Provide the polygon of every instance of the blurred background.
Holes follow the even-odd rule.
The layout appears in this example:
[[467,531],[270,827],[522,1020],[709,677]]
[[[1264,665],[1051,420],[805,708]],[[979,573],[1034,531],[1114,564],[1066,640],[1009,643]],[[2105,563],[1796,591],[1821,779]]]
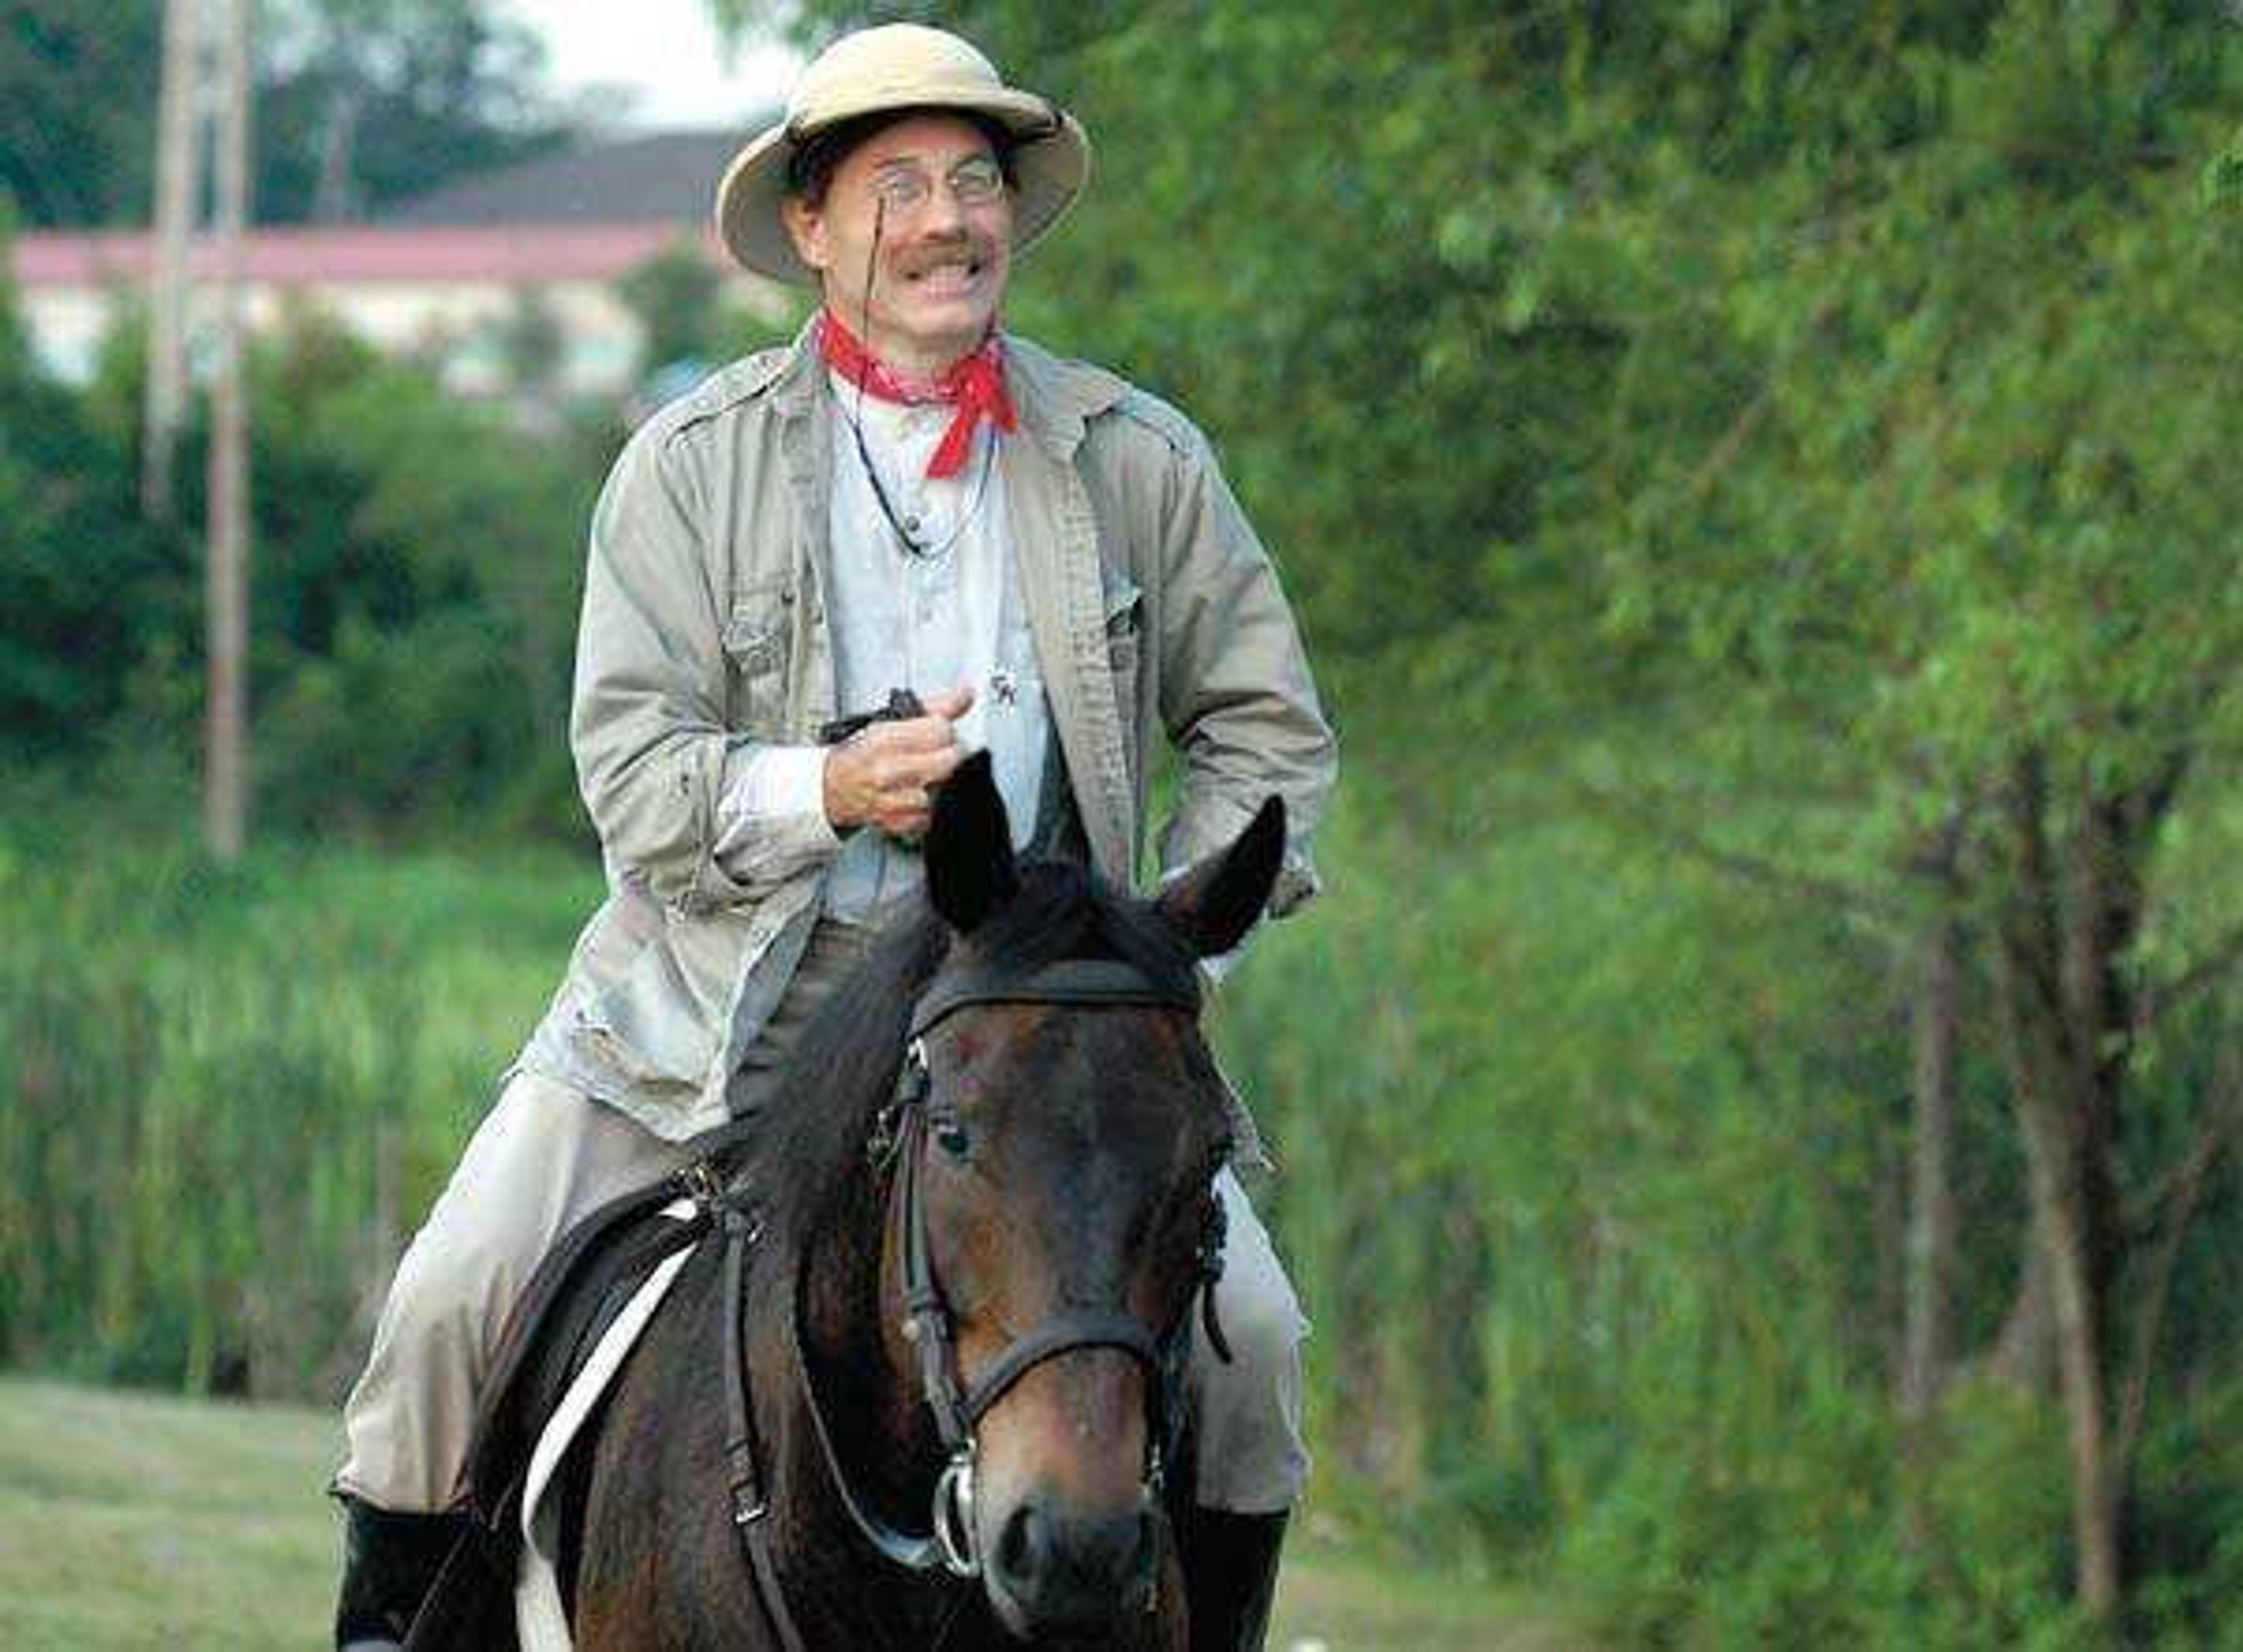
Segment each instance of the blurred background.
[[703,227],[716,175],[808,52],[852,23],[904,16],[954,25],[1090,127],[1099,175],[1067,229],[1018,269],[1007,323],[1157,389],[1205,426],[1285,576],[1344,742],[1324,904],[1267,936],[1224,996],[1220,1039],[1283,1169],[1259,1190],[1317,1325],[1309,1373],[1319,1478],[1286,1603],[1289,1645],[2243,1646],[2243,6],[2235,0],[1364,0],[1078,5],[292,0],[205,6],[204,67],[169,147],[204,163],[165,202],[163,0],[0,0],[0,1581],[26,1646],[312,1644],[326,1607],[330,1408],[354,1373],[390,1267],[552,989],[599,880],[564,742],[570,652],[589,502],[633,421],[800,319],[799,299],[727,272]]

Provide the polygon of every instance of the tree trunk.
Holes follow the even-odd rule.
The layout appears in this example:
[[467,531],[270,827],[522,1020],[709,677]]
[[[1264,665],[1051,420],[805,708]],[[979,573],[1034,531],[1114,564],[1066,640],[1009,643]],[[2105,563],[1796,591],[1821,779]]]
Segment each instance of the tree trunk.
[[2108,1275],[2107,1259],[2092,1233],[2077,1122],[2078,1105],[2044,1093],[2044,1076],[2022,1075],[2017,1093],[2041,1256],[2047,1270],[2072,1474],[2077,1596],[2081,1605],[2105,1623],[2114,1620],[2123,1588],[2120,1504],[2112,1457],[2105,1336],[2109,1304],[2098,1282]]
[[2051,1289],[2037,1217],[2029,1214],[2020,1239],[2017,1288],[1989,1360],[1989,1367],[1997,1378],[2038,1396],[2052,1397],[2056,1392],[2057,1367]]
[[336,225],[354,221],[359,216],[359,196],[355,171],[355,145],[361,114],[362,97],[360,87],[347,84],[339,87],[330,99],[321,140],[320,155],[311,216],[314,224]]
[[1920,1422],[1934,1406],[1953,1365],[1955,1351],[1953,1289],[1959,1221],[1955,1202],[1952,1160],[1957,1118],[1956,1091],[1960,985],[1956,924],[1944,909],[1931,918],[1919,945],[1910,992],[1913,1056],[1912,1145],[1906,1257],[1905,1325],[1898,1400],[1903,1418]]
[[[2125,1467],[2112,1413],[2118,1359],[2118,1295],[2128,1240],[2118,1199],[2118,1125],[2138,1034],[2125,961],[2139,933],[2144,910],[2144,864],[2187,766],[2182,753],[2130,789],[2104,790],[2083,771],[2058,802],[2040,755],[2025,752],[2012,770],[2001,856],[2007,879],[1995,971],[2013,1105],[2025,1152],[2035,1236],[2032,1267],[2040,1273],[2065,1413],[2072,1475],[2077,1600],[2107,1628],[2115,1625],[2124,1591]],[[2058,849],[2049,836],[2059,808],[2065,831]]]

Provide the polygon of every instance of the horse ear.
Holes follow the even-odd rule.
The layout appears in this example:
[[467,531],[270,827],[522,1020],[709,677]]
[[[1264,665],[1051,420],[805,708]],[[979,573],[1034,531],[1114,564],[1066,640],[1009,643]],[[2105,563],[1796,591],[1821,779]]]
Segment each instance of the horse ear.
[[1282,799],[1274,795],[1266,800],[1249,824],[1229,849],[1198,863],[1160,896],[1155,910],[1203,957],[1217,956],[1235,948],[1264,910],[1281,865],[1285,843],[1285,809]]
[[936,792],[925,849],[929,898],[938,914],[957,932],[969,933],[1020,887],[1009,822],[993,778],[990,756],[985,749],[966,758]]

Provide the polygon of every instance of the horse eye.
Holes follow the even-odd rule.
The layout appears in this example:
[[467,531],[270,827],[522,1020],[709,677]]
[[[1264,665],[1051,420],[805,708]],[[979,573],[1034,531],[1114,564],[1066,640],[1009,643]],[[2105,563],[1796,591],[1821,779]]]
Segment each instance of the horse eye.
[[946,1118],[937,1124],[934,1134],[935,1142],[947,1153],[954,1157],[964,1157],[970,1146],[970,1138],[962,1122],[953,1118]]

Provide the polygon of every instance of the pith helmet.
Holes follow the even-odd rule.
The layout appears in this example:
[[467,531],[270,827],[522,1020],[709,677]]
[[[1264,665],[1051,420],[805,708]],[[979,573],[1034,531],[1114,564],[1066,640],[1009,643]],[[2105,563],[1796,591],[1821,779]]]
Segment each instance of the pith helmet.
[[738,262],[752,271],[790,283],[816,285],[816,274],[798,259],[779,216],[791,160],[805,141],[839,123],[886,111],[960,111],[995,121],[1015,138],[1014,249],[1024,250],[1047,232],[1079,195],[1089,177],[1091,152],[1086,132],[1069,114],[1041,95],[1006,85],[987,57],[960,37],[931,27],[898,23],[845,35],[809,64],[794,86],[783,119],[753,138],[731,161],[717,190],[715,222],[724,244]]

